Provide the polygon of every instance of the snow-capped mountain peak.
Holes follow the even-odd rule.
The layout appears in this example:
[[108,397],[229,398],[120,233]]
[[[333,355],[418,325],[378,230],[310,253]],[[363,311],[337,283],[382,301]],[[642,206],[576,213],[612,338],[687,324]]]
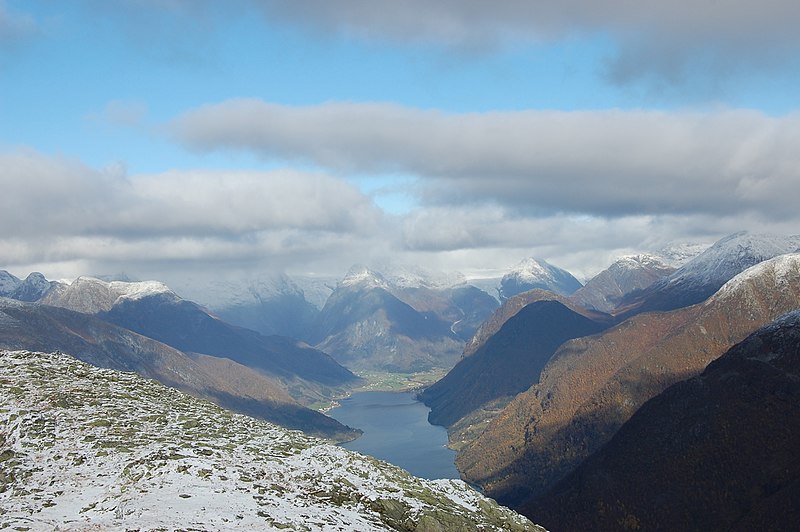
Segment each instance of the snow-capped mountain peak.
[[338,285],[342,287],[351,287],[356,286],[364,288],[381,288],[388,289],[390,285],[386,279],[381,274],[370,269],[363,265],[353,265]]
[[530,257],[524,259],[514,267],[508,275],[513,275],[517,277],[521,280],[531,282],[547,280],[552,281],[554,278],[552,271],[552,266],[546,261]]
[[800,249],[800,236],[787,236],[768,234],[753,234],[746,232],[738,232],[721,239],[677,271],[668,279],[671,284],[691,278],[695,282],[723,284],[739,273],[754,265],[779,255],[793,252]]
[[500,283],[500,295],[503,300],[522,292],[536,288],[546,289],[562,295],[568,295],[574,292],[582,286],[580,282],[567,271],[552,265],[544,260],[530,257],[520,262],[503,277]]
[[175,293],[165,284],[159,281],[144,281],[134,282],[114,281],[109,284],[109,288],[114,294],[118,294],[118,301],[124,299],[135,300],[150,296],[162,294],[172,295],[177,297]]

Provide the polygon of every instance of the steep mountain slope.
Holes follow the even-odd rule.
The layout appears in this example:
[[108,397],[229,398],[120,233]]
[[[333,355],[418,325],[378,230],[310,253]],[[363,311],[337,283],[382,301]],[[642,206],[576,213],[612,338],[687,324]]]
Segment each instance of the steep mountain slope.
[[338,285],[322,310],[315,328],[316,347],[329,353],[341,363],[354,370],[376,370],[398,372],[412,372],[453,366],[461,351],[461,343],[450,328],[451,324],[431,312],[419,312],[390,293],[390,285],[381,275],[364,267],[353,267]]
[[250,530],[496,530],[527,531],[541,530],[526,519],[479,495],[460,480],[425,481],[386,464],[263,422],[230,413],[131,374],[93,368],[64,355],[0,351],[0,528],[47,530],[129,530],[133,529]]
[[180,298],[166,286],[158,282],[108,282],[90,278],[79,278],[65,289],[49,295],[42,301],[62,307],[94,314],[109,322],[157,340],[182,351],[228,358],[248,367],[254,368],[273,378],[278,379],[295,398],[306,403],[328,398],[343,386],[356,382],[356,377],[325,354],[293,339],[276,336],[266,337],[254,331],[230,325],[209,314],[197,304]]
[[420,399],[432,409],[429,418],[431,423],[450,426],[464,416],[490,402],[500,398],[508,399],[525,390],[538,381],[540,372],[557,348],[566,340],[599,332],[607,327],[606,323],[591,320],[573,311],[556,300],[540,300],[527,305],[505,323],[500,330],[472,355],[464,358],[443,378],[420,393]]
[[571,294],[581,287],[581,283],[565,270],[552,265],[541,259],[527,258],[517,265],[501,279],[499,292],[501,300],[507,299],[517,294],[534,289],[544,289],[563,295]]
[[266,376],[228,360],[199,357],[193,358],[164,344],[90,316],[65,309],[0,298],[0,348],[67,352],[79,359],[96,366],[126,371],[133,371],[196,396],[211,400],[227,408],[319,435],[339,439],[350,439],[356,436],[356,432],[330,418],[300,405],[287,394],[285,384],[276,378]]
[[612,319],[607,314],[587,309],[575,304],[570,297],[561,296],[551,291],[540,289],[534,289],[514,296],[504,301],[496,311],[480,325],[474,334],[465,345],[464,352],[465,357],[471,356],[502,328],[504,324],[526,306],[534,302],[544,300],[557,301],[571,310],[591,320],[603,322]]
[[616,308],[623,298],[634,291],[646,289],[656,281],[674,273],[675,269],[653,255],[642,254],[622,257],[618,259],[610,266],[598,274],[571,295],[570,299],[579,305],[604,312],[609,312]]
[[800,307],[800,254],[791,254],[778,257],[755,266],[734,278],[704,303],[666,313],[651,313],[638,315],[595,337],[572,340],[561,346],[541,373],[540,381],[511,402],[480,437],[457,457],[457,465],[467,479],[484,487],[491,496],[511,504],[517,504],[546,490],[612,437],[618,428],[646,401],[674,383],[700,373],[706,365],[756,329],[784,313]]
[[731,235],[720,240],[669,276],[657,281],[641,292],[632,294],[625,298],[620,306],[624,316],[628,316],[642,312],[658,310],[671,310],[696,304],[711,296],[726,282],[749,267],[776,256],[800,250],[800,236],[786,236],[740,232]]
[[291,338],[276,336],[266,337],[254,331],[230,325],[210,315],[197,305],[169,294],[157,294],[133,299],[129,298],[120,300],[107,312],[97,315],[110,322],[158,340],[182,350],[227,358],[283,379],[299,379],[329,387],[336,387],[353,383],[358,379],[326,354]]
[[800,446],[800,311],[796,311],[764,327],[714,361],[699,376],[673,385],[643,405],[619,430],[611,441],[590,457],[546,495],[524,506],[526,512],[556,529],[573,530],[619,530],[628,526],[644,530],[792,530],[800,520],[800,466],[796,454]]

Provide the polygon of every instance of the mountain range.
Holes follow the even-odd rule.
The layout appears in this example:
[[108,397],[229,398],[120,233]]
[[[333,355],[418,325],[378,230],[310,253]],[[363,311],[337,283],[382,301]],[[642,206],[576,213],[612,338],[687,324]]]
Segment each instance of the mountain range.
[[645,311],[664,311],[689,306],[700,302],[711,296],[729,280],[749,267],[776,256],[800,250],[800,235],[788,236],[738,232],[721,239],[670,275],[658,280],[645,289],[629,294],[622,300],[616,313],[628,316]]
[[356,266],[341,280],[321,311],[314,329],[313,343],[319,348],[329,353],[347,368],[362,370],[378,370],[394,372],[415,372],[452,366],[461,351],[462,343],[451,329],[452,324],[432,311],[420,312],[394,295],[390,290],[390,285],[382,275],[363,266]]
[[[362,382],[352,372],[410,373],[449,370],[446,376],[420,393],[420,399],[431,407],[430,422],[446,426],[462,477],[502,503],[514,506],[555,529],[691,528],[689,519],[719,503],[718,509],[696,522],[713,529],[764,525],[770,512],[797,498],[793,468],[779,475],[785,449],[774,445],[774,463],[756,453],[760,439],[743,433],[747,427],[729,421],[738,407],[757,424],[759,408],[770,406],[765,437],[782,434],[778,427],[791,406],[792,358],[783,352],[796,344],[791,315],[766,328],[723,357],[726,351],[781,315],[800,307],[800,237],[735,233],[707,247],[677,246],[671,252],[623,256],[583,286],[567,272],[538,259],[528,258],[495,283],[498,300],[458,275],[440,275],[419,269],[386,266],[380,271],[356,265],[341,279],[299,281],[285,276],[229,283],[220,281],[201,304],[183,298],[161,282],[104,281],[86,276],[69,283],[50,281],[35,272],[23,280],[0,271],[0,348],[33,351],[64,351],[98,366],[136,372],[237,411],[341,441],[358,433],[306,407],[332,401]],[[751,447],[727,445],[720,451],[768,468],[762,476],[744,467],[742,476],[724,474],[734,461],[728,458],[703,481],[689,470],[703,470],[698,460],[715,461],[712,445],[697,436],[710,435]],[[720,400],[726,380],[757,404],[741,406],[731,396]],[[673,471],[655,468],[649,477],[647,461],[674,451]],[[697,506],[658,493],[659,477],[680,497],[691,497]],[[749,490],[747,496],[724,498],[737,487]],[[663,516],[677,504],[686,509],[669,518]],[[602,490],[606,478],[620,495]],[[704,427],[694,412],[702,412],[711,425]],[[667,435],[674,432],[678,443],[670,447]],[[763,382],[763,397],[753,391]]]
[[759,264],[736,276],[705,302],[665,313],[657,312],[639,314],[598,335],[571,340],[558,348],[543,370],[538,383],[516,397],[457,458],[457,464],[465,478],[480,485],[492,496],[513,505],[544,492],[609,440],[624,422],[645,402],[676,382],[700,373],[706,365],[754,330],[784,313],[800,307],[800,255],[788,254]]

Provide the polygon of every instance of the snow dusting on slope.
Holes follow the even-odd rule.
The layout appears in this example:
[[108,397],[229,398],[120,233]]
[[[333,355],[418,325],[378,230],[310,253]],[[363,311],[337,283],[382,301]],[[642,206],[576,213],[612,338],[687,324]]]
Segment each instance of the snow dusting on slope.
[[117,296],[118,300],[128,299],[135,300],[150,296],[162,294],[168,294],[175,295],[173,291],[163,283],[158,281],[127,282],[119,281],[114,281],[109,284],[110,290]]
[[719,241],[664,280],[664,284],[675,284],[720,286],[748,268],[758,263],[776,256],[797,251],[800,247],[800,236],[761,235],[742,232],[728,236]]
[[0,270],[0,296],[9,296],[18,288],[21,283],[19,279],[8,272],[4,270]]
[[66,355],[0,351],[0,529],[33,530],[282,530],[411,530],[416,529],[539,530],[526,519],[478,494],[460,480],[429,481],[412,477],[403,470],[265,422],[231,413],[133,374],[91,367]]
[[526,258],[511,270],[508,275],[514,275],[522,281],[531,283],[540,282],[554,282],[555,278],[552,272],[552,268],[547,268],[548,264],[544,261],[540,261],[533,258]]
[[800,278],[800,253],[792,253],[779,256],[752,266],[729,281],[711,298],[717,301],[733,297],[741,291],[743,287],[756,281],[768,279],[773,286],[782,287],[785,291],[791,282],[797,283]]
[[340,287],[358,286],[364,288],[381,288],[388,289],[390,285],[382,275],[362,265],[355,265],[349,270],[345,276],[339,283]]

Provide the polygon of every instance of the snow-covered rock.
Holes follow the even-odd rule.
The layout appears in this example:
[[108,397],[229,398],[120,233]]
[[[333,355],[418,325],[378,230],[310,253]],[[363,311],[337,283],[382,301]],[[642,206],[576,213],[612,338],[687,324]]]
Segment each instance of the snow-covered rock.
[[21,284],[21,280],[15,276],[4,270],[0,270],[0,296],[6,297],[10,297],[17,288]]
[[793,282],[800,278],[800,253],[789,253],[761,262],[747,269],[734,277],[722,286],[706,304],[712,304],[733,297],[741,298],[742,292],[748,289],[748,285],[768,283],[781,288],[782,292],[788,290],[788,284]]
[[528,520],[480,495],[460,480],[421,480],[394,466],[258,420],[234,414],[132,374],[91,367],[66,355],[0,351],[0,500],[0,528],[22,530],[280,530],[542,530]]
[[580,282],[567,271],[552,265],[544,260],[532,258],[526,258],[518,264],[500,280],[500,294],[502,301],[515,295],[536,288],[548,290],[563,295],[570,295],[582,286]]
[[667,264],[675,268],[679,268],[705,251],[709,248],[711,244],[703,243],[672,243],[656,251],[654,254]]
[[26,279],[19,284],[10,296],[15,299],[22,301],[30,302],[37,301],[46,295],[52,287],[52,283],[45,278],[44,275],[38,272],[33,272],[26,277]]
[[653,283],[640,297],[636,311],[670,310],[695,304],[705,300],[716,292],[727,282],[740,273],[757,264],[777,256],[797,251],[800,247],[800,236],[786,236],[770,234],[756,234],[740,232],[728,236],[720,240],[670,275]]
[[369,288],[378,288],[389,289],[390,285],[388,281],[381,274],[362,265],[353,265],[350,269],[338,284],[339,287],[357,287],[366,289]]
[[67,286],[48,294],[42,301],[47,304],[85,313],[93,314],[109,311],[114,305],[126,300],[135,300],[155,295],[164,294],[177,297],[173,291],[163,283],[156,281],[126,282],[122,281],[113,281],[109,282],[91,277],[79,277]]
[[385,264],[381,265],[377,268],[382,274],[385,279],[393,286],[400,289],[413,288],[447,289],[456,286],[462,285],[466,283],[466,277],[461,272],[448,272],[436,271],[416,265]]
[[609,312],[615,308],[625,296],[637,290],[643,290],[658,280],[672,273],[675,269],[668,265],[655,255],[647,254],[621,256],[609,267],[595,276],[569,297],[571,300],[586,308],[591,308],[604,312]]

